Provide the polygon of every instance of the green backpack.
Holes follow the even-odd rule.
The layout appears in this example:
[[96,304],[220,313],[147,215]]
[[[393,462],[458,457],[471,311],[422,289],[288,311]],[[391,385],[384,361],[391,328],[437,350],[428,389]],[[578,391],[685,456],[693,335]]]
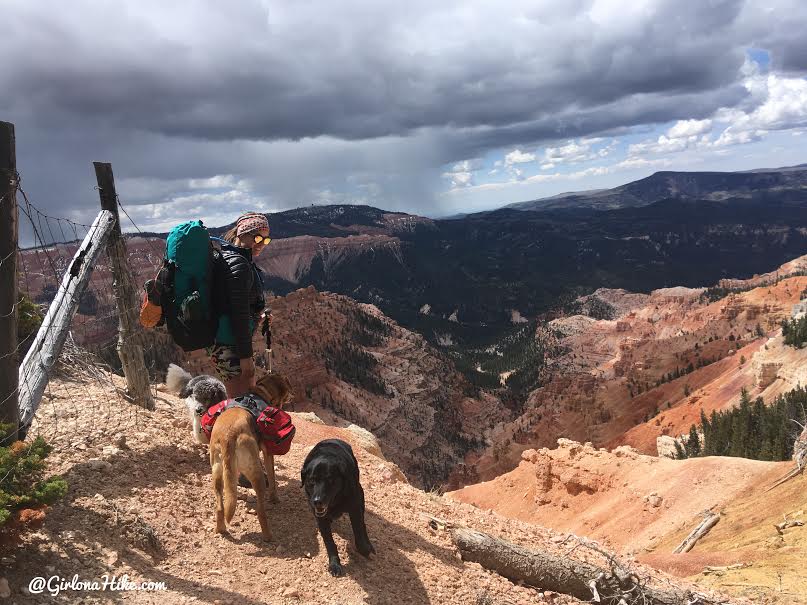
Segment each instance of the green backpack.
[[162,318],[175,343],[187,352],[207,347],[213,344],[218,325],[219,316],[224,308],[224,266],[220,249],[213,244],[207,229],[199,219],[179,224],[170,231],[167,238],[163,266],[156,280],[162,312]]

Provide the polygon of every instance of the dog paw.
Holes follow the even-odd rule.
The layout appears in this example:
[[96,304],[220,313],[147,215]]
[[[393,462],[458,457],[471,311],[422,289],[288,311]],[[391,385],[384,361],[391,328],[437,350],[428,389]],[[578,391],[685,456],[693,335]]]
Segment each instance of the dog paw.
[[331,575],[335,577],[339,577],[344,576],[344,571],[339,560],[330,560],[328,569]]
[[369,541],[365,543],[357,543],[356,546],[357,551],[363,556],[369,558],[370,554],[375,554],[375,550],[372,544]]
[[280,501],[278,494],[276,492],[272,492],[269,496],[268,498],[270,503],[275,504],[279,503]]

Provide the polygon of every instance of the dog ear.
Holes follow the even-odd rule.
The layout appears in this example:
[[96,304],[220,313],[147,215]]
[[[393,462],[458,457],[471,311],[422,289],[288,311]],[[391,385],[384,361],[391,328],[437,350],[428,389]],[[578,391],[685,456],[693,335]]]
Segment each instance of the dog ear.
[[275,406],[281,407],[287,403],[293,395],[291,384],[285,377],[279,374],[264,374],[256,383],[256,390],[264,392],[258,395],[264,394]]

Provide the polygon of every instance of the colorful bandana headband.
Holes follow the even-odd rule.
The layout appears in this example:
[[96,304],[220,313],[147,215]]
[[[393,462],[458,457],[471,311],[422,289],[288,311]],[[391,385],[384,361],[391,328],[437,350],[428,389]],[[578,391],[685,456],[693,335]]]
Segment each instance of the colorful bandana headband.
[[247,233],[265,228],[268,229],[268,221],[265,215],[258,213],[247,213],[239,218],[237,222],[236,231],[237,236]]

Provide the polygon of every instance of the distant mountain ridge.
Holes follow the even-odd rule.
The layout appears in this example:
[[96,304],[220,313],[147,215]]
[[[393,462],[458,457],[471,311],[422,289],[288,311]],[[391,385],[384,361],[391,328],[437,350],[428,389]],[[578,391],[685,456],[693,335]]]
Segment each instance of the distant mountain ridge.
[[758,169],[740,172],[687,172],[661,171],[644,178],[614,188],[564,193],[546,198],[509,204],[502,208],[526,211],[541,211],[584,208],[606,210],[646,206],[662,200],[671,198],[722,201],[733,198],[752,198],[761,193],[769,194],[774,191],[783,192],[787,191],[804,193],[807,189],[807,163],[795,166],[773,169]]

